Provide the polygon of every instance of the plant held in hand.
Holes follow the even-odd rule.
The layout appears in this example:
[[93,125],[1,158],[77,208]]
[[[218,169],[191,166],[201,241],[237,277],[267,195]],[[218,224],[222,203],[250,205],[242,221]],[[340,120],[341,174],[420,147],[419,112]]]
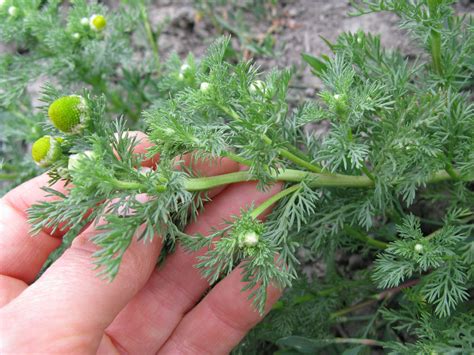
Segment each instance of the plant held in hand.
[[[53,124],[63,132],[62,155],[51,166],[52,181],[69,180],[68,195],[47,188],[57,199],[32,206],[29,216],[34,229],[67,227],[64,248],[84,225],[97,218],[104,220],[93,240],[100,248],[94,255],[100,275],[112,279],[119,272],[122,257],[136,234],[145,242],[160,236],[165,246],[163,258],[180,243],[189,250],[206,250],[196,265],[212,285],[241,263],[243,278],[258,310],[263,312],[268,284],[274,283],[281,287],[304,284],[288,292],[268,321],[281,326],[269,338],[285,349],[307,349],[310,353],[329,343],[315,338],[312,325],[323,323],[317,337],[327,331],[332,322],[343,321],[347,314],[381,301],[383,306],[367,324],[366,338],[380,312],[398,332],[414,329],[417,343],[352,339],[366,346],[382,346],[402,353],[455,348],[472,352],[472,332],[461,333],[464,326],[472,328],[472,313],[465,311],[472,293],[474,256],[473,250],[474,112],[469,93],[472,83],[473,24],[468,19],[455,17],[449,1],[427,1],[418,3],[399,1],[364,1],[357,13],[394,11],[426,52],[413,63],[398,53],[382,49],[379,38],[362,32],[342,34],[330,47],[334,56],[318,58],[305,53],[304,58],[325,85],[317,100],[291,111],[287,100],[291,71],[271,71],[263,76],[251,62],[230,63],[225,59],[230,39],[224,37],[213,43],[200,63],[183,64],[174,75],[184,87],[143,114],[151,146],[145,156],[134,151],[138,141],[127,134],[123,120],[112,124],[106,113],[105,98],[83,93],[83,102],[75,96],[66,96],[69,106],[87,108],[87,122],[80,118],[86,110],[54,110],[59,95],[49,90],[44,100],[51,103]],[[282,181],[285,187],[260,205],[252,205],[208,235],[187,235],[183,228],[203,210],[209,189],[244,181],[257,181],[261,190]],[[334,262],[340,249],[358,251],[373,261],[371,268],[349,280],[340,278]],[[310,285],[301,278],[300,251],[324,257],[327,264],[326,287]],[[209,177],[198,176],[190,162],[226,158],[241,164],[241,171]],[[425,217],[415,207],[427,200],[440,206],[441,223]],[[329,121],[331,129],[322,140],[304,128],[306,124]],[[160,155],[160,163],[145,173],[139,169],[142,160]],[[397,307],[389,307],[388,299],[407,289],[396,301]],[[424,219],[433,231],[427,236],[421,225]],[[264,223],[259,219],[272,206],[276,206]],[[283,338],[284,333],[297,331],[302,337]],[[449,327],[450,321],[460,325],[454,330]],[[268,323],[256,330],[264,332]],[[137,196],[147,194],[145,202]]]

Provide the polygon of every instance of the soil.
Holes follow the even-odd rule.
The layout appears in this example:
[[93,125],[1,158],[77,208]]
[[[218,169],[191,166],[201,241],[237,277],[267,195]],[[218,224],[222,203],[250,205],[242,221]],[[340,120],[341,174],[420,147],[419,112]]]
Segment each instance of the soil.
[[[278,0],[276,6],[268,8],[268,15],[263,20],[248,14],[244,19],[253,37],[260,37],[270,31],[275,41],[274,56],[259,57],[254,59],[263,69],[292,67],[296,68],[296,80],[293,80],[293,87],[303,92],[294,94],[298,97],[313,97],[321,85],[318,79],[311,75],[309,68],[301,59],[301,53],[306,52],[317,56],[330,53],[323,38],[334,42],[342,32],[361,30],[381,35],[382,46],[394,50],[400,50],[408,56],[414,55],[417,51],[406,32],[399,28],[397,16],[387,13],[371,14],[359,17],[352,17],[347,14],[352,10],[348,0]],[[207,16],[200,17],[193,0],[174,1],[170,0],[157,0],[151,8],[150,17],[153,27],[157,27],[164,22],[168,22],[159,39],[160,52],[165,58],[174,51],[184,57],[191,51],[198,57],[203,54],[208,45],[223,32],[217,31]],[[474,13],[474,0],[457,3],[456,8],[458,13]],[[259,1],[255,0],[228,0],[227,3],[236,3],[240,5]],[[226,11],[233,11],[232,8],[220,6],[217,11],[225,17]],[[239,47],[238,41],[234,37],[234,46]]]

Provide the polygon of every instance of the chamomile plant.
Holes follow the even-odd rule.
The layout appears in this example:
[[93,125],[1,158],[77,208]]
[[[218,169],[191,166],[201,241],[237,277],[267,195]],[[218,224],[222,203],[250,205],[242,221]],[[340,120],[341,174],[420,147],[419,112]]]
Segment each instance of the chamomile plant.
[[[54,259],[87,223],[100,218],[103,222],[93,240],[99,248],[93,256],[99,275],[112,281],[119,271],[122,258],[134,236],[144,241],[163,237],[163,260],[179,243],[189,250],[204,250],[196,264],[211,286],[238,266],[257,312],[263,312],[268,284],[289,288],[265,321],[251,332],[234,352],[244,354],[280,350],[284,353],[343,352],[343,344],[356,344],[352,352],[366,351],[366,347],[380,347],[396,353],[473,353],[474,222],[474,111],[471,98],[472,81],[473,27],[471,18],[455,16],[450,0],[395,1],[364,1],[356,7],[358,16],[368,12],[391,11],[402,17],[402,25],[419,45],[420,55],[413,61],[398,52],[385,51],[377,36],[360,32],[342,34],[329,48],[332,54],[318,58],[307,54],[303,57],[324,85],[317,98],[293,110],[286,99],[292,70],[272,70],[263,74],[250,61],[232,62],[225,60],[230,38],[224,37],[214,42],[200,61],[188,56],[185,63],[172,57],[170,74],[159,86],[176,88],[167,99],[159,99],[142,114],[151,146],[145,156],[160,154],[160,163],[148,172],[139,168],[144,155],[134,153],[137,140],[128,135],[125,120],[111,120],[106,94],[97,96],[89,90],[74,93],[48,87],[44,96],[44,138],[32,156],[37,163],[46,158],[52,182],[67,180],[66,193],[44,187],[55,199],[36,204],[28,211],[33,230],[64,228],[68,230]],[[256,181],[263,191],[280,181],[283,189],[262,203],[247,206],[207,235],[187,235],[184,228],[204,207],[208,189],[244,181]],[[232,173],[204,178],[190,167],[180,167],[183,155],[191,155],[195,160],[229,158],[247,168]],[[365,260],[357,272],[349,272],[338,265],[341,252],[359,256]],[[311,282],[303,274],[305,261],[320,258],[325,273]],[[311,133],[306,124],[330,122],[330,130],[322,139]],[[359,325],[337,334],[346,322],[360,321]],[[273,205],[272,213],[263,222],[258,218]],[[433,216],[422,210],[429,202]],[[146,201],[136,197],[141,194],[149,195]]]
[[[141,127],[144,123],[139,119],[141,111],[163,97],[167,97],[187,85],[198,85],[193,78],[192,70],[186,73],[185,81],[171,79],[181,74],[180,69],[175,67],[175,61],[179,61],[179,66],[191,66],[174,55],[168,62],[161,61],[158,46],[159,35],[162,25],[152,27],[147,12],[148,1],[140,0],[121,2],[114,10],[94,1],[77,0],[69,4],[56,1],[38,1],[5,0],[0,6],[0,42],[3,47],[0,56],[0,140],[0,191],[4,191],[38,173],[36,165],[22,158],[33,142],[47,133],[44,126],[37,125],[42,120],[35,107],[38,95],[37,89],[46,82],[51,82],[64,92],[73,92],[85,86],[94,95],[105,95],[108,113],[125,117],[129,127]],[[80,97],[76,95],[61,99],[74,105]],[[61,117],[52,117],[52,123],[61,130]],[[61,115],[53,104],[50,109],[52,115]],[[79,109],[77,119],[83,120],[86,114]]]

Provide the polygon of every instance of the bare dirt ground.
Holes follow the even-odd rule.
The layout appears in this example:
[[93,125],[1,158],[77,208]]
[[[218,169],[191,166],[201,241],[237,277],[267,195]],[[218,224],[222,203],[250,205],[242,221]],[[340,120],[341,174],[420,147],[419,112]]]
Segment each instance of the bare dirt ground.
[[[388,13],[366,15],[361,17],[352,17],[347,14],[352,10],[348,0],[280,0],[274,8],[269,10],[270,14],[266,19],[257,20],[249,15],[246,19],[252,35],[257,37],[270,31],[275,40],[274,57],[256,57],[256,62],[264,69],[279,67],[294,67],[298,70],[293,85],[303,90],[302,94],[307,97],[313,96],[320,86],[318,79],[311,75],[308,68],[301,59],[301,52],[311,53],[318,56],[329,52],[328,48],[322,37],[334,42],[340,33],[348,31],[355,32],[360,29],[381,36],[382,45],[390,49],[400,50],[408,56],[415,54],[418,49],[411,45],[411,40],[407,33],[399,28],[397,17]],[[170,0],[158,0],[152,4],[150,15],[153,25],[157,26],[164,21],[169,21],[159,39],[160,50],[165,57],[174,51],[184,57],[190,50],[198,57],[203,54],[209,43],[220,34],[207,17],[199,18],[193,0],[174,1]],[[474,1],[466,0],[457,4],[456,8],[459,13],[474,12]],[[240,0],[241,4],[251,2],[248,0]]]

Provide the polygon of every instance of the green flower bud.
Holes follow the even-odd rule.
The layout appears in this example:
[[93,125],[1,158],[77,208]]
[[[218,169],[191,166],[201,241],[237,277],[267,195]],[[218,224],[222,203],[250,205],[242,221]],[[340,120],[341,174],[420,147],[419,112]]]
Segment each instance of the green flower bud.
[[53,125],[61,131],[67,133],[76,133],[80,131],[87,116],[87,106],[84,99],[80,96],[76,95],[71,95],[62,97],[54,101],[50,106],[48,110],[48,115]]
[[33,159],[38,166],[44,167],[48,167],[61,158],[62,154],[61,145],[62,139],[57,137],[43,136],[34,142],[31,153]]
[[106,26],[107,22],[104,16],[95,14],[91,16],[89,20],[89,24],[92,30],[99,32],[103,30]]
[[79,40],[81,37],[80,33],[76,32],[71,35],[74,40]]
[[416,245],[415,243],[414,250],[419,253],[421,253],[422,252],[424,248],[422,244],[417,243]]

